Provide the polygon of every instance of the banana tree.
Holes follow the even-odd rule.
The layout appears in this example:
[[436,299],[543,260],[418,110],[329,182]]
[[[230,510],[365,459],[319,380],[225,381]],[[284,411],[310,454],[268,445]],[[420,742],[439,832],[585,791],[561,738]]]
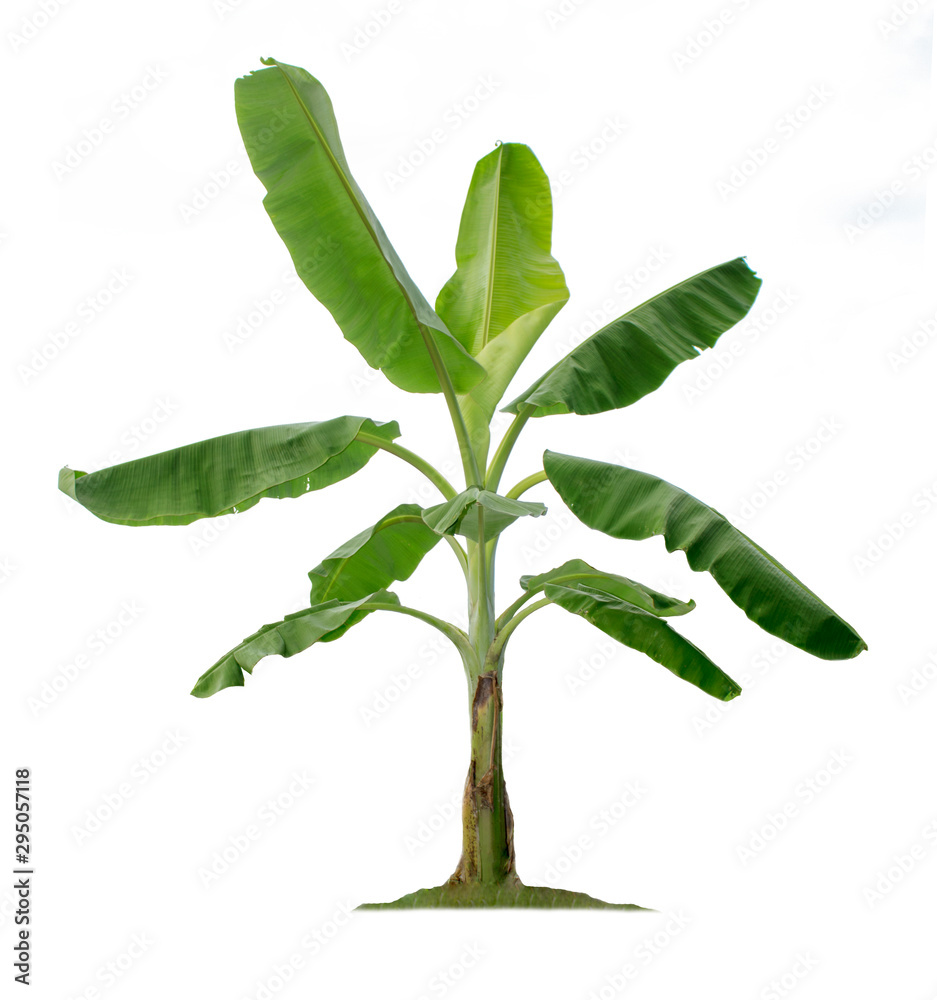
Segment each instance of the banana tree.
[[[669,551],[682,550],[693,570],[708,572],[749,619],[768,632],[820,658],[850,659],[867,647],[856,631],[792,574],[715,510],[671,483],[635,469],[547,450],[539,467],[502,492],[501,479],[514,446],[529,420],[555,414],[593,414],[630,405],[661,385],[677,364],[694,358],[747,314],[762,282],[739,257],[688,278],[612,321],[567,354],[501,409],[514,417],[492,449],[490,423],[520,365],[569,296],[563,273],[551,253],[552,209],[549,180],[526,144],[502,142],[476,164],[460,221],[455,271],[431,306],[412,280],[351,173],[328,95],[320,82],[300,68],[267,58],[262,68],[235,82],[236,118],[254,170],[266,189],[264,205],[302,280],[369,364],[406,392],[440,394],[446,404],[461,458],[464,484],[452,485],[429,461],[398,443],[399,425],[353,416],[241,431],[92,472],[62,469],[58,487],[101,519],[123,525],[179,525],[247,510],[264,498],[298,498],[349,477],[381,450],[415,467],[439,490],[440,502],[429,507],[399,503],[312,568],[309,606],[247,636],[201,675],[191,693],[203,698],[243,684],[258,660],[273,654],[287,657],[339,637],[374,611],[406,615],[442,632],[458,651],[468,683],[470,759],[462,800],[462,853],[449,881],[385,905],[605,906],[586,894],[523,885],[516,874],[512,817],[502,767],[502,679],[507,642],[524,620],[544,606],[557,605],[720,700],[738,696],[740,685],[667,621],[695,607],[614,572],[577,559],[520,579],[519,596],[499,611],[494,601],[495,557],[500,534],[518,519],[543,515],[544,504],[520,497],[548,481],[579,521],[614,538],[642,539],[661,534]],[[450,547],[467,588],[468,630],[401,602],[388,586],[408,578],[440,540]]]

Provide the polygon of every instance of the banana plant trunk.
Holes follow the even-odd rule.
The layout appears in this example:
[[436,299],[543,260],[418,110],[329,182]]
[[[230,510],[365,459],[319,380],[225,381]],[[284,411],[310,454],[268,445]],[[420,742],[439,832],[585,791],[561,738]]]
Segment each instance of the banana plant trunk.
[[496,884],[509,880],[516,881],[513,839],[513,819],[506,789],[502,764],[502,700],[499,670],[490,670],[478,675],[471,703],[471,758],[464,788],[462,808],[463,832],[462,856],[449,882]]
[[494,599],[493,572],[495,542],[485,542],[484,516],[481,512],[478,527],[479,541],[468,544],[469,637],[476,654],[477,665],[468,671],[471,757],[464,788],[462,808],[463,834],[462,855],[449,883],[497,885],[505,882],[519,884],[515,871],[513,836],[513,818],[506,790],[502,762],[502,687],[503,652],[493,663],[489,658],[489,650],[494,634],[493,603]]

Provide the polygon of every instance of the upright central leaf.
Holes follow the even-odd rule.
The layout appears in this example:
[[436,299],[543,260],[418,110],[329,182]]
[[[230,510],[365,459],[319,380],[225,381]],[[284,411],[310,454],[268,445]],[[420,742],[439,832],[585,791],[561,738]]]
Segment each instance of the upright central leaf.
[[549,182],[539,162],[528,146],[518,143],[503,143],[477,162],[463,209],[456,248],[457,269],[438,295],[436,309],[460,343],[485,366],[486,376],[460,401],[475,448],[487,452],[489,421],[505,389],[532,346],[570,296],[561,268],[551,254],[552,205]]
[[381,369],[395,385],[412,392],[441,392],[437,363],[443,365],[457,392],[466,392],[482,377],[483,371],[452,335],[411,279],[378,220],[350,172],[340,140],[331,102],[322,84],[304,70],[271,59],[263,61],[272,68],[256,71],[235,81],[235,99],[238,123],[253,169],[268,191],[263,204],[289,251],[301,280],[332,314],[347,340],[353,343],[372,367]]
[[538,160],[528,146],[518,143],[503,143],[477,162],[463,210],[456,248],[457,270],[440,292],[435,306],[453,334],[473,356],[479,356],[488,344],[505,331],[520,317],[542,306],[553,306],[554,315],[570,295],[559,265],[550,253],[552,218],[549,183]]

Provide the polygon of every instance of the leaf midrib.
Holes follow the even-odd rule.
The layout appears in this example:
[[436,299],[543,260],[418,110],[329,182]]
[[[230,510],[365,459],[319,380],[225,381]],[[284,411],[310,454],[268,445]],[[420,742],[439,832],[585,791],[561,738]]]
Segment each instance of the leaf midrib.
[[501,176],[503,160],[503,143],[499,148],[499,152],[494,197],[494,204],[492,216],[490,238],[489,270],[482,329],[482,344],[480,350],[484,349],[489,341],[489,337],[497,253],[498,218],[499,216]]

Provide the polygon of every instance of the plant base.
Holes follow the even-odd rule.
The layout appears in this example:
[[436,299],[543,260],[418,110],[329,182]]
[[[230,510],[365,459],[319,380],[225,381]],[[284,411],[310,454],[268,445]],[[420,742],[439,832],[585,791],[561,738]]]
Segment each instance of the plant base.
[[361,904],[355,909],[403,909],[429,907],[513,907],[536,908],[591,908],[614,909],[656,912],[650,908],[643,907],[636,904],[610,903],[595,898],[585,893],[547,887],[525,886],[515,878],[494,884],[448,882],[439,886],[418,890],[391,902]]

